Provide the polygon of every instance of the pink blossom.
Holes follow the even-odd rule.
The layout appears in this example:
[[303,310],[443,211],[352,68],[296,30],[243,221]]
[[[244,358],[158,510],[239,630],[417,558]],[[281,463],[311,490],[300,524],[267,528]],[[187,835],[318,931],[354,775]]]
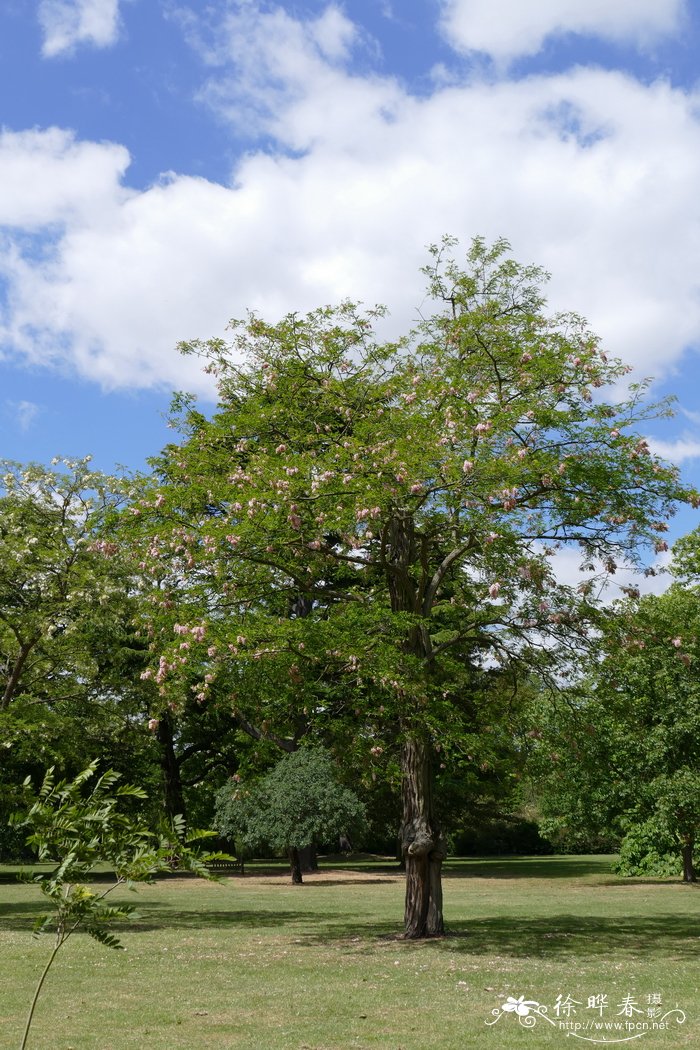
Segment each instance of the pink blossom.
[[180,624],[176,622],[173,627],[174,633],[179,635],[188,634],[190,629],[185,625]]
[[308,547],[313,550],[320,550],[322,545],[320,540],[314,540],[309,542]]
[[469,403],[473,403],[477,400],[479,395],[477,391],[471,390],[466,394],[466,399]]
[[163,494],[159,494],[156,499],[154,505],[157,508],[161,507],[165,502],[165,497]]
[[281,444],[276,447],[275,451],[277,454],[281,454],[285,452],[287,450],[287,446],[285,444]]
[[474,433],[481,435],[486,434],[491,428],[491,422],[483,422],[478,424],[474,428]]
[[521,359],[521,363],[526,363],[532,360],[532,355],[528,352],[526,352],[522,354]]
[[679,648],[681,647],[682,643],[682,641],[680,637],[676,637],[672,639],[672,643],[674,647]]
[[153,678],[153,671],[150,669],[145,669],[140,675],[140,680],[147,680]]
[[225,538],[230,545],[235,546],[240,543],[240,536],[232,534],[227,534]]
[[463,472],[467,473],[472,471],[474,466],[473,461],[469,460],[465,460],[462,468]]
[[499,582],[495,582],[490,585],[489,589],[489,593],[490,597],[494,599],[498,597],[500,590],[501,586]]
[[415,392],[411,392],[413,393],[403,395],[404,403],[409,404],[415,401],[417,396]]
[[151,718],[148,722],[148,729],[152,732],[156,732],[159,726],[159,720],[155,718]]
[[236,641],[237,645],[245,645],[247,642],[247,638],[244,636],[241,635],[237,636]]
[[292,527],[298,531],[301,527],[302,521],[300,515],[293,513],[288,516],[288,521]]
[[610,437],[612,438],[616,438],[620,436],[620,431],[616,428],[615,428],[610,431]]
[[419,494],[423,492],[423,485],[420,483],[414,483],[410,488],[411,494]]
[[199,625],[191,628],[190,632],[195,641],[199,642],[203,641],[206,631],[206,627],[203,625]]

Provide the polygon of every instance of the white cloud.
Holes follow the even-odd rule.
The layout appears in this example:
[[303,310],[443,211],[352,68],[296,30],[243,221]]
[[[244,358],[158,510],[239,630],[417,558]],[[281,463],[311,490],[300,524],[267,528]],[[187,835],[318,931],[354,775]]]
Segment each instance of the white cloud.
[[601,565],[596,565],[595,572],[581,571],[580,566],[582,560],[580,551],[572,546],[556,551],[551,558],[551,566],[558,583],[572,587],[576,587],[583,582],[594,581],[592,596],[608,605],[617,600],[622,599],[632,590],[638,590],[640,594],[662,594],[674,581],[669,571],[672,555],[670,551],[660,553],[654,557],[647,575],[639,571],[632,565],[624,562],[619,565],[614,573],[606,573]]
[[8,287],[0,324],[2,344],[37,361],[65,363],[107,386],[205,386],[196,364],[173,351],[178,339],[222,334],[226,320],[252,307],[271,317],[350,296],[391,306],[396,330],[410,326],[422,299],[424,246],[448,231],[462,237],[508,235],[517,258],[542,264],[552,271],[551,300],[557,308],[573,308],[587,315],[610,349],[649,375],[669,370],[700,332],[700,303],[696,279],[700,224],[700,149],[699,98],[660,82],[648,86],[622,74],[593,68],[499,84],[481,81],[437,85],[430,96],[415,99],[393,79],[352,74],[346,56],[359,37],[339,8],[303,23],[277,8],[264,15],[249,3],[226,17],[208,59],[214,68],[203,94],[221,113],[278,143],[242,158],[227,186],[175,174],[143,192],[124,187],[129,154],[119,144],[79,142],[66,131],[54,130],[0,134],[0,271]]
[[649,437],[648,442],[651,452],[675,464],[680,465],[687,461],[700,458],[700,441],[690,436],[684,436],[672,441],[667,441]]
[[73,51],[77,45],[86,44],[100,48],[109,46],[116,42],[119,32],[119,0],[40,0],[38,7],[38,18],[44,37],[41,53],[46,57],[53,57]]
[[658,38],[678,32],[686,6],[686,0],[564,0],[442,0],[442,28],[449,42],[459,51],[479,51],[487,53],[500,63],[539,52],[549,36],[570,33],[591,35],[615,42],[645,47]]
[[6,410],[12,417],[15,421],[20,431],[24,433],[28,431],[41,411],[40,406],[33,402],[26,400],[22,400],[17,402],[9,401],[5,403]]

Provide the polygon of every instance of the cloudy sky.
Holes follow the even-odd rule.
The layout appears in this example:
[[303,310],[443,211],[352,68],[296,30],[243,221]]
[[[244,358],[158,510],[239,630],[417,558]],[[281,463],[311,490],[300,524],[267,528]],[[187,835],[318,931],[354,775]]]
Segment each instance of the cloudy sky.
[[[700,481],[700,69],[700,2],[690,0],[302,0],[265,3],[257,0],[3,0],[0,20],[0,457],[47,460],[56,454],[93,454],[99,467],[139,466],[168,439],[161,416],[175,387],[211,394],[195,362],[176,353],[177,340],[223,334],[227,320],[253,307],[269,318],[349,297],[388,304],[397,331],[411,325],[423,296],[424,247],[443,235],[508,237],[518,260],[542,264],[551,272],[550,303],[585,314],[610,351],[634,365],[637,376],[654,376],[654,394],[678,393],[678,416],[650,434],[696,484]],[[697,523],[683,515],[682,532]]]

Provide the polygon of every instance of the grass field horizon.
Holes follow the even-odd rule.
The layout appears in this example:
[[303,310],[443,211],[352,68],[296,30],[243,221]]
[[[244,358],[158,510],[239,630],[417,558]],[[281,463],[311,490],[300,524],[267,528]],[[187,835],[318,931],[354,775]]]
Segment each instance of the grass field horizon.
[[[247,864],[245,876],[226,876],[218,885],[191,878],[168,878],[123,895],[138,907],[138,918],[118,930],[126,951],[113,952],[78,934],[63,948],[37,1009],[29,1050],[198,1050],[202,1048],[260,1050],[339,1050],[382,1048],[389,1050],[504,1050],[563,1046],[566,1039],[601,1037],[590,1025],[593,1020],[646,1025],[631,1042],[671,1050],[700,1043],[700,898],[697,887],[666,879],[624,879],[610,873],[611,857],[591,856],[452,858],[444,869],[446,938],[421,942],[402,941],[403,878],[390,858],[326,858],[301,886],[292,886],[282,863]],[[50,949],[49,939],[32,939],[31,928],[44,903],[35,885],[7,883],[0,888],[0,935],[4,960],[0,1009],[1,1047],[16,1048],[34,985]],[[547,1018],[499,1009],[520,997],[547,1008]],[[654,1031],[651,1025],[676,1006],[687,1014],[684,1024]],[[611,1039],[630,1038],[635,1029],[618,1030]],[[606,1005],[588,1006],[593,996],[607,996]],[[564,1022],[590,1024],[575,1033]],[[569,998],[571,1014],[554,1008]],[[2,866],[7,877],[17,868]]]

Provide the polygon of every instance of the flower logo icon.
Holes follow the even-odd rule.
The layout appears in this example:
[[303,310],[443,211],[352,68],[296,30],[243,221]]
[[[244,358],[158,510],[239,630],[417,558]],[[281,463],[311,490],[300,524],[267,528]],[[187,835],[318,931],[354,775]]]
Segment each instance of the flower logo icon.
[[511,1012],[516,1013],[519,1017],[524,1017],[529,1015],[532,1009],[537,1009],[540,1005],[537,1001],[525,1000],[524,996],[516,998],[509,996],[507,1000],[501,1007],[502,1011],[509,1013]]

